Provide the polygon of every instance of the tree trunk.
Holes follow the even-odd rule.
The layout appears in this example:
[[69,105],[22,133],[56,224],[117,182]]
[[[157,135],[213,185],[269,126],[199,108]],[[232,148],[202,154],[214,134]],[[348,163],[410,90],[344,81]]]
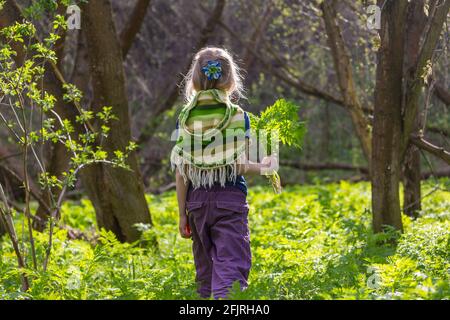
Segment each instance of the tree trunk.
[[[376,81],[372,147],[372,193],[373,227],[375,232],[383,231],[383,225],[389,225],[399,230],[402,229],[399,198],[399,183],[401,166],[411,142],[445,159],[448,155],[450,164],[450,153],[427,142],[420,137],[415,137],[414,132],[418,128],[417,121],[421,91],[424,84],[423,74],[426,66],[431,60],[445,20],[450,9],[450,0],[429,2],[428,18],[424,24],[422,13],[424,2],[420,0],[414,1],[399,0],[390,2],[378,1],[384,3],[384,8],[382,12],[380,33],[381,45],[378,55],[377,77]],[[417,177],[419,173],[417,168],[420,159],[412,153],[411,164],[408,170],[408,201],[417,203],[420,198],[420,185]]]
[[402,225],[399,194],[399,188],[401,165],[401,154],[400,150],[401,142],[402,116],[401,112],[402,100],[403,54],[403,39],[407,1],[402,0],[387,2],[382,12],[380,36],[381,40],[381,46],[378,53],[378,63],[376,77],[375,100],[373,126],[372,153],[372,160],[371,164],[373,226],[374,232],[382,232],[385,226],[391,226],[398,230],[402,230]]
[[449,165],[450,165],[450,151],[444,149],[443,147],[437,146],[426,140],[420,135],[412,135],[410,138],[410,142],[419,148],[430,153],[431,154],[440,159]]
[[[409,144],[408,149],[403,160],[403,184],[404,188],[403,193],[404,197],[403,202],[403,212],[407,215],[413,217],[417,217],[418,212],[421,208],[421,193],[420,186],[421,182],[420,151],[416,146]],[[407,73],[414,69],[416,65],[420,48],[420,41],[423,30],[426,24],[427,20],[424,10],[425,5],[424,0],[417,0],[410,3],[408,7],[406,22],[408,27],[406,31],[405,44],[404,79],[409,75]],[[419,107],[417,107],[416,118],[414,132],[418,134],[422,125],[420,117]],[[404,101],[407,99],[404,96]]]
[[416,147],[414,145],[410,145],[406,154],[404,161],[404,168],[403,174],[404,188],[403,193],[404,197],[403,206],[403,212],[407,215],[414,218],[418,217],[418,213],[421,209],[421,178],[420,155],[420,150]]
[[[112,15],[111,5],[109,0],[88,1],[83,7],[83,27],[86,32],[89,62],[93,88],[93,99],[92,108],[94,112],[100,112],[104,106],[112,106],[112,111],[120,120],[110,123],[111,132],[102,147],[110,154],[115,150],[124,150],[131,138],[128,103],[126,93],[122,54],[115,28]],[[120,241],[132,242],[139,239],[140,234],[134,225],[138,223],[152,224],[149,210],[145,198],[143,185],[138,165],[136,154],[133,152],[126,161],[133,172],[118,168],[113,168],[104,164],[98,164],[82,169],[82,181],[96,210],[96,216],[99,227],[112,231]]]
[[406,69],[404,82],[405,86],[403,113],[403,139],[401,147],[402,155],[404,155],[410,142],[411,136],[415,128],[415,124],[419,105],[419,100],[424,86],[425,78],[424,74],[429,63],[432,63],[434,52],[450,9],[450,0],[438,1],[434,0],[429,3],[429,12],[427,22],[422,32],[415,66],[407,70]]
[[150,4],[150,0],[138,0],[135,5],[128,21],[124,28],[120,34],[120,41],[122,49],[122,57],[124,61],[128,53],[131,48],[135,38],[137,34],[141,28],[143,22],[146,15],[146,12]]
[[6,234],[6,227],[3,221],[3,219],[0,219],[0,239],[1,241],[1,237]]
[[[139,0],[134,9],[129,23],[126,26],[122,36],[122,56],[126,56],[131,46],[134,39],[140,28],[145,15],[145,9],[149,6],[150,0]],[[84,41],[82,31],[79,31],[78,51],[75,71],[72,80],[76,87],[86,94],[89,87],[89,73],[85,65],[87,65],[85,54],[86,50],[83,41]],[[48,171],[50,175],[54,175],[61,178],[61,173],[68,170],[71,155],[63,144],[54,144],[50,152]],[[76,127],[76,132],[82,132],[82,127],[77,127],[78,123],[74,120],[77,114],[77,110],[72,106],[63,103],[62,96],[56,95],[57,99],[55,109],[58,113],[71,121]],[[43,206],[39,206],[36,212],[36,216],[40,218],[40,224],[37,219],[34,224],[35,229],[42,231],[45,226],[48,218],[48,213]],[[58,68],[62,71],[61,64],[64,52],[64,45],[65,33],[62,38],[56,43],[56,51],[58,58]],[[47,206],[51,206],[51,193],[57,198],[60,191],[57,187],[42,194],[42,199],[46,202]],[[60,86],[59,80],[51,75],[47,82],[56,87]],[[65,6],[60,5],[59,10],[65,9]],[[56,92],[50,89],[49,92]],[[59,13],[64,15],[64,12]]]
[[341,30],[337,20],[337,15],[335,7],[336,0],[328,0],[321,3],[321,7],[329,44],[332,54],[336,73],[342,97],[345,105],[349,111],[356,134],[359,140],[366,159],[369,163],[370,169],[371,151],[371,143],[370,126],[368,121],[365,116],[356,88],[353,77],[353,73],[350,55],[344,42]]

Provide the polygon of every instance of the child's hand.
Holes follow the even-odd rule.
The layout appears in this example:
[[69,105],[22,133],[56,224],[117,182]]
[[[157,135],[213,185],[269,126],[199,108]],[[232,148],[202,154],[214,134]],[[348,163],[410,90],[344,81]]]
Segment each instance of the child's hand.
[[261,174],[272,174],[276,171],[277,171],[279,166],[278,163],[278,158],[274,155],[270,155],[272,156],[265,157],[262,159],[261,164],[262,164],[261,169]]
[[179,230],[181,237],[186,238],[191,238],[192,234],[188,221],[188,218],[186,214],[181,214],[179,220]]

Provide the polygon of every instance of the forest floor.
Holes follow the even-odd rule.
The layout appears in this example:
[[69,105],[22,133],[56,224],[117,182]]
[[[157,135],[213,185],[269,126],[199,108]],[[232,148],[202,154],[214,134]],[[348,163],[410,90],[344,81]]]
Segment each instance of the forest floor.
[[[450,180],[444,179],[437,184],[432,179],[423,183],[423,208],[419,219],[413,221],[408,217],[403,217],[405,231],[401,236],[395,232],[375,235],[371,231],[370,188],[368,183],[351,184],[347,182],[323,185],[290,186],[280,195],[274,194],[269,187],[254,187],[249,190],[251,243],[253,260],[248,289],[242,293],[235,290],[231,297],[237,299],[450,299],[450,192]],[[89,200],[65,203],[62,214],[62,223],[98,239],[94,241],[68,239],[67,230],[57,228],[54,241],[51,261],[46,272],[28,270],[32,282],[31,289],[26,293],[21,292],[16,260],[9,239],[5,236],[0,242],[0,299],[197,299],[194,281],[195,272],[191,250],[191,240],[182,239],[178,234],[176,197],[174,191],[157,196],[147,196],[155,227],[149,231],[147,226],[141,224],[145,240],[157,236],[159,251],[128,244],[120,244],[111,233],[95,230],[95,213]],[[42,261],[48,234],[35,233],[38,261]],[[26,228],[22,218],[17,218],[16,225],[21,237]]]

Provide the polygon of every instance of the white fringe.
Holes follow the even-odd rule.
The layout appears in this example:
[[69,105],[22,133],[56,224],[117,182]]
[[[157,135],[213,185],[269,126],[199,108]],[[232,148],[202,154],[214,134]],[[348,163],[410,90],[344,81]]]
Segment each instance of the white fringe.
[[186,184],[189,180],[191,182],[194,189],[201,187],[211,187],[218,182],[224,188],[226,181],[236,182],[237,172],[238,168],[237,167],[238,160],[237,160],[230,164],[208,169],[200,168],[191,163],[188,162],[182,157],[175,152],[171,153],[171,164],[172,170],[178,169]]

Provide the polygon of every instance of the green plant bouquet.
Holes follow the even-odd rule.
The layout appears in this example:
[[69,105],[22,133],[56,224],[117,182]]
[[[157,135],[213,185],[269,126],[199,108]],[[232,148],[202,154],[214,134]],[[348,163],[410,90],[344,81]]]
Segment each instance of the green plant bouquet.
[[[263,133],[267,138],[267,154],[274,156],[278,154],[278,141],[285,145],[301,149],[304,135],[306,131],[305,123],[300,121],[298,113],[300,107],[292,102],[282,99],[278,99],[273,105],[268,107],[257,116],[250,113],[251,123],[251,127],[259,140]],[[281,179],[277,171],[273,171],[265,175],[270,181],[275,193],[281,193]],[[272,143],[272,139],[279,139],[273,145]],[[260,148],[265,146],[263,145],[259,145]],[[272,150],[274,146],[276,150]]]

